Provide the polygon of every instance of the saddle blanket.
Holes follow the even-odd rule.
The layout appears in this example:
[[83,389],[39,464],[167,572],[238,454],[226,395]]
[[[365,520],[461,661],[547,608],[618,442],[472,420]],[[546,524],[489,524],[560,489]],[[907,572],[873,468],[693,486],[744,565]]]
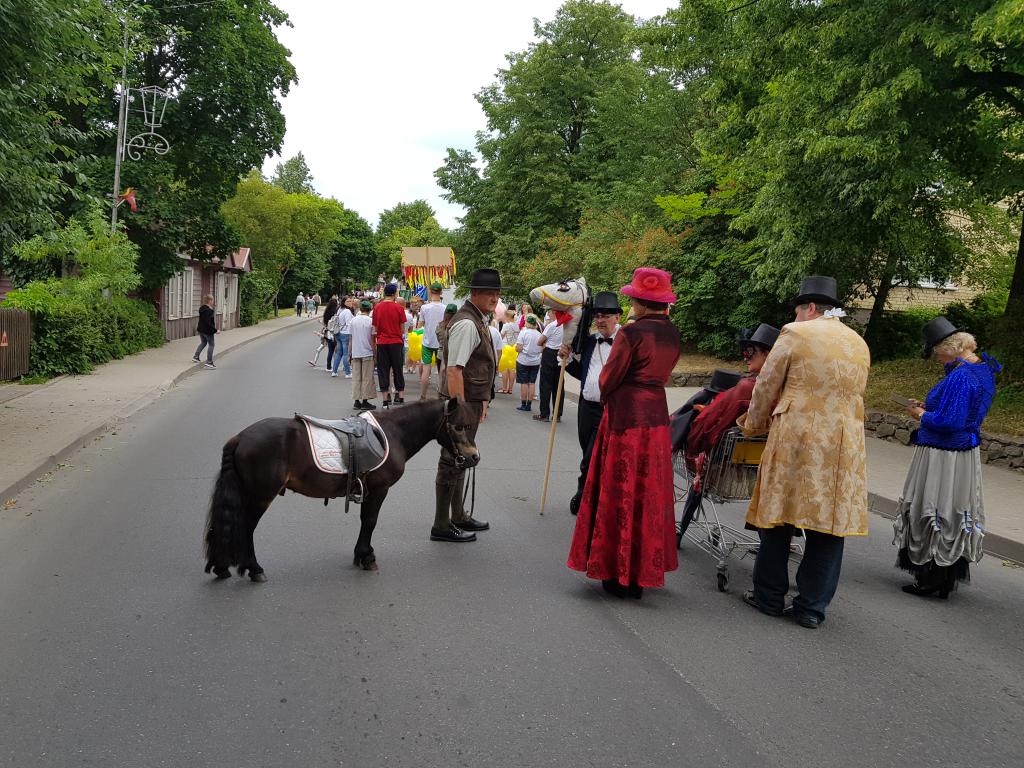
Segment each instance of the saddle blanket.
[[[307,422],[303,422],[306,428],[314,463],[320,471],[332,474],[347,474],[339,437],[333,430],[315,426]],[[368,412],[362,412],[359,417],[367,421],[372,429],[377,433],[385,447],[385,456],[376,466],[368,468],[362,467],[357,468],[360,475],[378,468],[387,460],[389,449],[386,435],[372,414]]]

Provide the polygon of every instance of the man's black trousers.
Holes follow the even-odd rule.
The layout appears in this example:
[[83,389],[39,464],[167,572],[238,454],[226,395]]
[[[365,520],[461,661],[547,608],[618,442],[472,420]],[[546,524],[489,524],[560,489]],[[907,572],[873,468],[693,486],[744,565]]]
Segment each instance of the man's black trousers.
[[[540,406],[539,410],[542,417],[547,417],[551,416],[557,394],[557,388],[560,371],[558,356],[558,350],[545,348],[542,353],[539,390]],[[557,416],[560,420],[563,414],[565,399],[563,394]]]
[[578,436],[582,454],[577,492],[570,503],[570,508],[573,513],[577,512],[581,501],[589,469],[591,458],[595,447],[597,435],[604,409],[602,403],[587,401],[581,397],[578,408]]

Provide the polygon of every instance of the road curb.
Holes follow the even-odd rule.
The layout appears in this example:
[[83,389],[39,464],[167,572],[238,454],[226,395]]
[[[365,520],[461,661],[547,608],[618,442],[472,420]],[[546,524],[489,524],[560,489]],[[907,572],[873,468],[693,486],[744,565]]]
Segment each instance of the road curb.
[[[986,531],[983,540],[983,549],[985,553],[994,557],[1024,565],[1024,543],[1018,542],[990,531]],[[899,502],[869,491],[869,510],[874,513],[889,520],[895,519]]]
[[[0,491],[0,500],[6,501],[16,498],[20,493],[33,484],[43,475],[56,469],[69,457],[98,437],[112,430],[155,401],[179,383],[202,368],[193,364],[186,369],[128,403],[100,424],[89,428],[71,438],[67,445],[49,456],[16,481]],[[253,342],[285,330],[295,327],[301,323],[294,323],[267,330],[266,332],[240,342],[219,352],[217,357],[222,357]]]

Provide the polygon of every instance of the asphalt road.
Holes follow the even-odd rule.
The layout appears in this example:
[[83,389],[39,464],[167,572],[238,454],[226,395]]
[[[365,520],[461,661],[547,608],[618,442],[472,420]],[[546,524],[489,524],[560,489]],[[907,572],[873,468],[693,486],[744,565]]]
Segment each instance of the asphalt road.
[[299,326],[224,356],[217,371],[199,371],[116,432],[99,439],[0,513],[0,766],[40,766],[560,766],[1015,766],[1024,763],[1023,571],[989,557],[974,569],[974,582],[945,602],[903,595],[904,574],[892,568],[891,524],[875,516],[870,538],[849,541],[842,582],[827,622],[818,632],[757,614],[738,598],[749,579],[750,561],[733,563],[733,592],[716,591],[714,561],[689,545],[664,590],[649,590],[642,602],[615,600],[564,565],[573,523],[564,506],[574,485],[577,450],[571,403],[560,431],[549,514],[537,515],[548,434],[503,396],[480,432],[477,516],[493,524],[473,545],[430,543],[436,445],[417,456],[386,502],[373,542],[381,570],[370,574],[350,565],[359,516],[292,494],[275,501],[257,532],[257,552],[270,580],[215,582],[203,574],[200,536],[223,441],[253,420],[300,410],[331,417],[349,412],[349,383],[306,366],[312,335]]

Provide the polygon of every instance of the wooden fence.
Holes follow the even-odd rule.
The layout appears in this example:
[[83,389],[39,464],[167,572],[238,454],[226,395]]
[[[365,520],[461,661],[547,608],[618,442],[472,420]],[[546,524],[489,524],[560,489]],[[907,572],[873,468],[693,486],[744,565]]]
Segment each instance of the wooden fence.
[[29,313],[25,310],[0,308],[0,381],[14,379],[26,374],[30,368],[31,322]]

